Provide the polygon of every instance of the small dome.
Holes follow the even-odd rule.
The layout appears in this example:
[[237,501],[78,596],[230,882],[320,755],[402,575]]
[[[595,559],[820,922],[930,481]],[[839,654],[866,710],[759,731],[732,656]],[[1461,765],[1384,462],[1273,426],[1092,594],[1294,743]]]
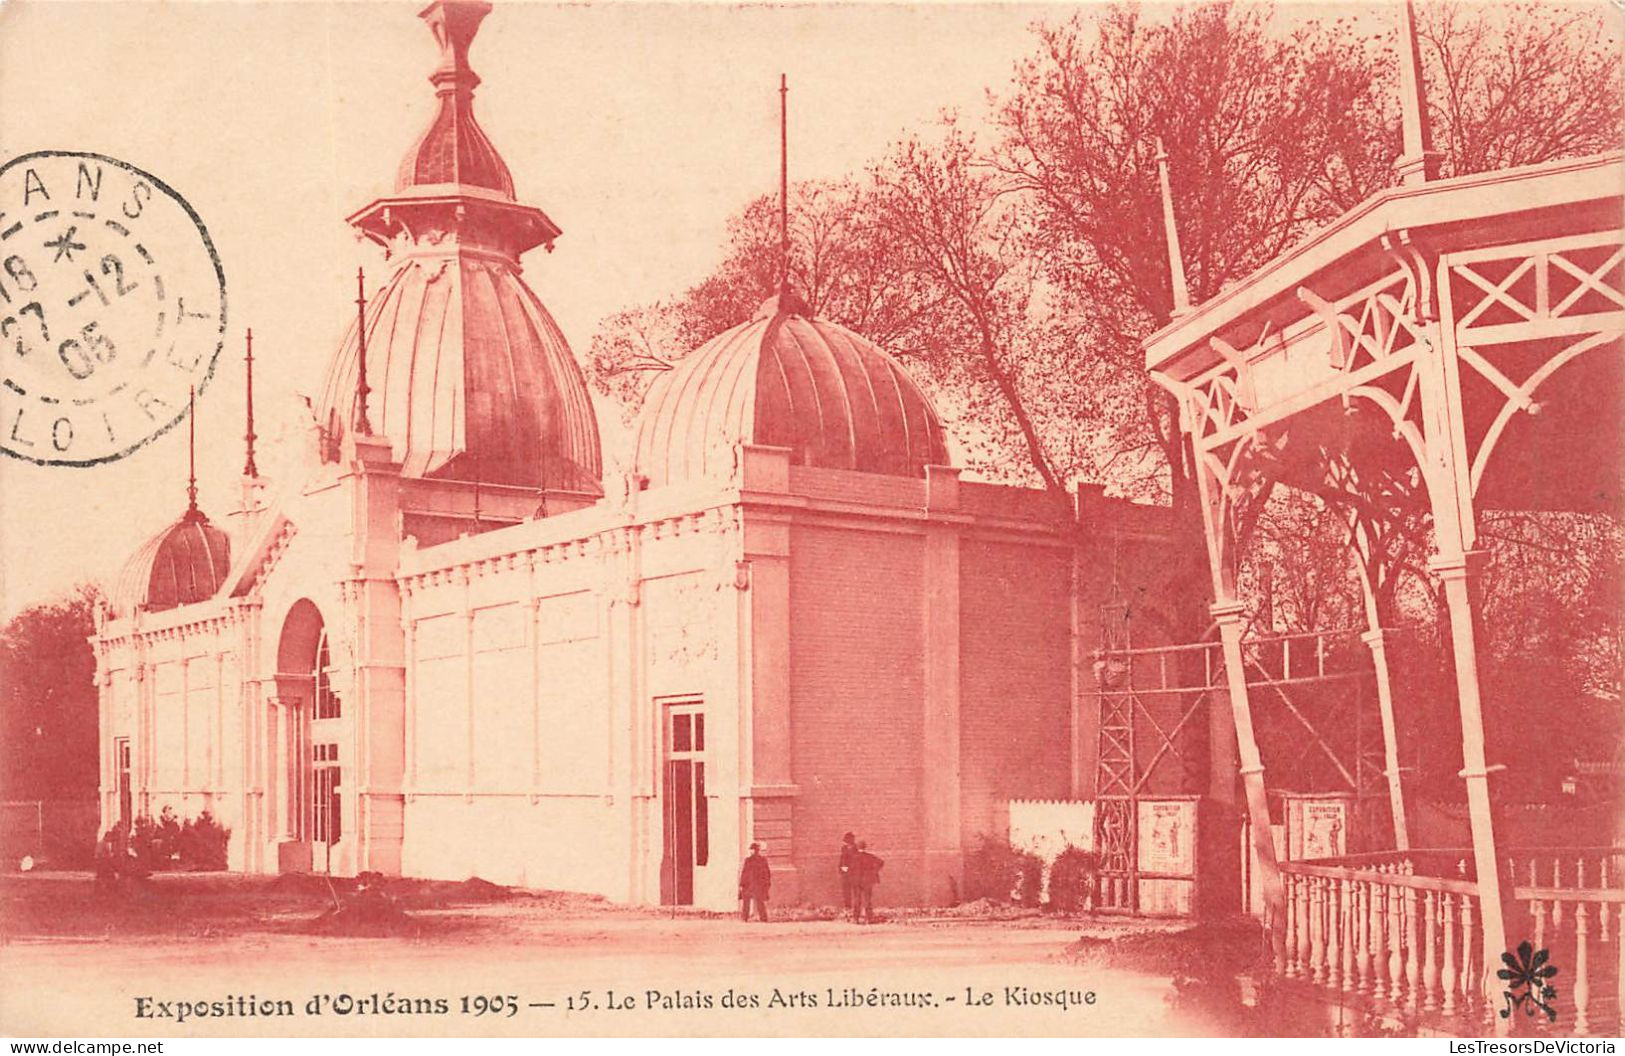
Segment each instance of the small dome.
[[923,477],[927,465],[949,464],[943,427],[929,400],[894,360],[874,344],[835,323],[812,317],[803,301],[787,293],[766,302],[753,319],[717,336],[656,381],[641,412],[636,443],[636,469],[654,485],[702,477],[728,476],[733,469],[737,444],[788,447],[793,464],[908,477]]
[[443,95],[440,99],[440,108],[432,124],[402,161],[397,174],[396,191],[402,191],[418,186],[457,185],[487,188],[511,200],[515,193],[510,171],[490,140],[473,118],[471,108],[461,107],[454,95]]
[[468,65],[468,50],[481,22],[491,9],[490,3],[437,0],[420,13],[434,35],[441,52],[441,62],[430,78],[436,89],[438,108],[435,118],[403,160],[397,174],[396,191],[422,186],[458,185],[489,189],[512,201],[515,189],[509,169],[473,115],[472,95],[480,80]]
[[138,610],[161,611],[210,599],[219,591],[225,581],[230,563],[229,538],[226,532],[210,523],[200,511],[192,507],[179,519],[148,540],[123,566],[109,594],[109,604],[117,616],[128,616]]
[[[558,325],[507,262],[461,253],[441,257],[406,257],[383,292],[368,304],[367,357],[369,420],[375,434],[389,438],[405,475],[465,480],[601,495],[602,463],[596,418],[583,376]],[[333,457],[355,418],[357,349],[354,325],[328,370],[317,411]]]

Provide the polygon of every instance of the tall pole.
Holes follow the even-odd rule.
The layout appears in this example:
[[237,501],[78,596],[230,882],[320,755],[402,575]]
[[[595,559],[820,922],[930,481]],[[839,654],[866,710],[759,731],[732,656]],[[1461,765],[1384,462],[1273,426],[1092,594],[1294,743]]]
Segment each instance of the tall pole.
[[1395,174],[1404,185],[1418,185],[1437,178],[1442,155],[1432,149],[1431,134],[1419,46],[1416,34],[1414,5],[1410,0],[1406,0],[1402,5],[1398,5],[1400,81],[1402,125],[1402,153],[1395,165]]
[[789,288],[790,255],[788,225],[788,187],[787,122],[787,76],[781,72],[781,84],[779,92],[781,99],[781,164],[779,197],[780,213],[780,293],[787,293]]
[[357,277],[358,296],[356,302],[358,309],[358,347],[357,416],[354,429],[358,435],[367,436],[371,435],[372,429],[368,415],[368,396],[370,389],[368,384],[366,350],[366,305],[364,269],[358,268]]
[[254,447],[256,436],[254,428],[253,380],[252,328],[246,331],[245,371],[246,377],[246,430],[245,435],[246,457],[243,476],[253,479],[259,477],[255,458]]
[[1162,140],[1159,136],[1156,141],[1157,150],[1156,157],[1165,231],[1165,238],[1169,260],[1170,278],[1173,304],[1171,315],[1177,317],[1188,313],[1192,307],[1173,206],[1167,154]]

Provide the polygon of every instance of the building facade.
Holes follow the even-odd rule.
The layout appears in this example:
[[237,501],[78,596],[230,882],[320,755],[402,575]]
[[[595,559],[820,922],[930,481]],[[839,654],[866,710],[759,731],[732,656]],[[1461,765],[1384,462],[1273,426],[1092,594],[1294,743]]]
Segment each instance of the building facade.
[[382,249],[392,271],[330,363],[302,477],[273,490],[248,461],[239,505],[217,526],[194,503],[128,562],[98,623],[103,828],[171,808],[183,818],[208,810],[230,830],[229,867],[247,872],[362,871],[594,892],[622,901],[731,907],[745,849],[761,842],[774,868],[775,899],[830,903],[839,897],[834,859],[843,832],[858,831],[884,859],[887,899],[925,904],[958,897],[966,852],[980,835],[1002,836],[1010,798],[1086,798],[1092,781],[1096,721],[1080,679],[1108,575],[1089,542],[1110,535],[1150,555],[1167,532],[1163,511],[1105,499],[1087,488],[1072,496],[960,480],[938,415],[900,366],[865,338],[817,317],[787,288],[659,379],[640,413],[632,471],[605,479],[591,399],[565,338],[521,275],[520,256],[561,234],[546,214],[516,200],[512,175],[473,117],[468,47],[489,5],[438,0],[422,13],[441,48],[434,121],[400,166],[394,191],[347,218]]

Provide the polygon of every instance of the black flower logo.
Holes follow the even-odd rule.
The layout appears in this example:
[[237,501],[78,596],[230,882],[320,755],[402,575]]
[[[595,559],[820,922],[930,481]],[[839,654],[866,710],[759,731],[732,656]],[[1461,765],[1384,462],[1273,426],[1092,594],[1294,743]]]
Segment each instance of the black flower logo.
[[1528,1016],[1533,1017],[1543,1012],[1549,1021],[1556,1022],[1557,1013],[1553,1005],[1558,992],[1548,981],[1558,974],[1558,968],[1549,963],[1549,952],[1545,949],[1535,950],[1530,942],[1524,940],[1518,947],[1516,953],[1502,953],[1502,959],[1505,967],[1497,971],[1497,977],[1509,984],[1503,992],[1507,1006],[1499,1012],[1502,1018],[1510,1018],[1514,1009],[1520,1009]]

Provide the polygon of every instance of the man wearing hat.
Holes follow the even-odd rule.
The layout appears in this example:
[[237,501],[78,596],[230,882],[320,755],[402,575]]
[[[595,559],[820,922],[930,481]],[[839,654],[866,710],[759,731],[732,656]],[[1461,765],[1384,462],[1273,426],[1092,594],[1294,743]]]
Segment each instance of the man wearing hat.
[[761,844],[752,842],[749,849],[750,853],[743,863],[739,880],[739,892],[742,920],[750,920],[751,905],[754,900],[760,921],[768,921],[767,908],[771,878],[771,871],[768,862],[761,854]]
[[855,861],[852,874],[854,878],[854,899],[852,905],[852,921],[858,923],[874,923],[873,890],[879,881],[881,869],[884,863],[883,859],[869,851],[866,841],[857,842]]
[[839,876],[843,906],[847,910],[852,909],[856,883],[855,873],[858,851],[855,834],[847,831],[843,836],[839,859]]

